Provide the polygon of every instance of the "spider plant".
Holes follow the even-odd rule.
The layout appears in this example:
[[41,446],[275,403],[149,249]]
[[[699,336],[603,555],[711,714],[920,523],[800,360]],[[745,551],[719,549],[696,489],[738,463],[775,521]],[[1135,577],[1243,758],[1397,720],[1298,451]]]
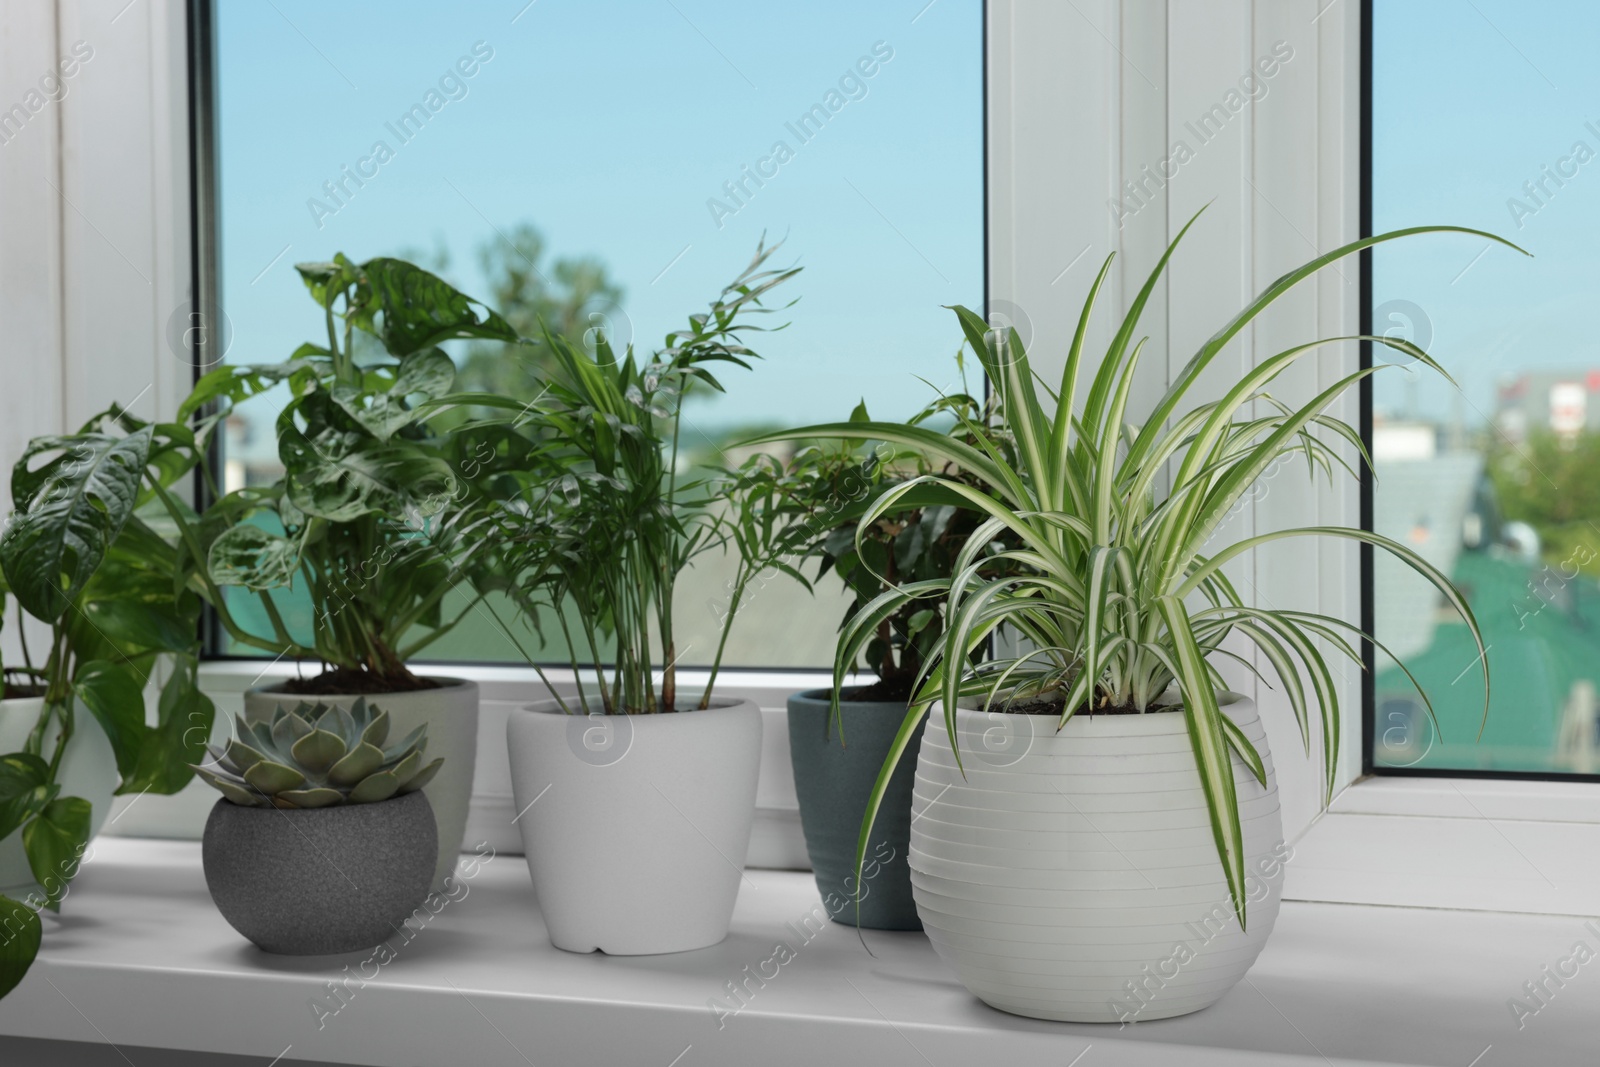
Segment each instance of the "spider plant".
[[[1245,920],[1244,853],[1230,749],[1265,783],[1262,757],[1218,705],[1222,678],[1213,661],[1234,634],[1257,647],[1282,681],[1309,756],[1314,732],[1323,742],[1324,803],[1331,799],[1339,737],[1338,691],[1328,660],[1341,655],[1360,665],[1359,641],[1377,641],[1346,620],[1313,612],[1252,606],[1224,574],[1225,564],[1256,548],[1298,537],[1348,538],[1391,553],[1424,576],[1465,619],[1482,653],[1482,637],[1468,604],[1446,576],[1409,548],[1371,531],[1335,526],[1296,527],[1212,544],[1231,509],[1274,462],[1303,455],[1312,474],[1356,473],[1342,449],[1371,465],[1359,433],[1327,412],[1334,400],[1383,365],[1351,372],[1300,406],[1286,405],[1266,391],[1275,379],[1325,346],[1352,340],[1375,341],[1449,378],[1426,351],[1393,337],[1334,337],[1300,344],[1262,359],[1215,401],[1194,397],[1201,376],[1230,342],[1278,298],[1325,266],[1375,244],[1425,232],[1467,233],[1514,247],[1494,235],[1457,227],[1417,227],[1365,238],[1314,259],[1276,280],[1197,350],[1141,423],[1130,423],[1129,402],[1145,340],[1134,341],[1141,314],[1195,215],[1178,234],[1130,305],[1084,392],[1079,382],[1091,313],[1112,262],[1109,256],[1087,296],[1056,392],[1040,385],[1016,331],[995,331],[966,308],[955,308],[967,340],[982,360],[1015,446],[1014,464],[980,433],[973,442],[907,425],[840,423],[793,430],[793,437],[874,437],[944,458],[981,481],[981,486],[935,474],[913,478],[880,497],[859,528],[894,510],[903,495],[935,490],[985,516],[956,559],[951,576],[901,584],[862,606],[841,634],[835,665],[835,688],[884,619],[919,598],[945,598],[947,628],[923,666],[914,698],[871,794],[858,842],[858,874],[882,794],[920,719],[937,699],[957,758],[957,709],[965,704],[1004,712],[1020,701],[1058,709],[1059,725],[1081,712],[1183,713],[1227,884],[1242,928]],[[994,647],[1020,650],[971,660],[996,636]],[[993,573],[998,558],[1015,568]],[[1484,667],[1485,716],[1490,681]]]

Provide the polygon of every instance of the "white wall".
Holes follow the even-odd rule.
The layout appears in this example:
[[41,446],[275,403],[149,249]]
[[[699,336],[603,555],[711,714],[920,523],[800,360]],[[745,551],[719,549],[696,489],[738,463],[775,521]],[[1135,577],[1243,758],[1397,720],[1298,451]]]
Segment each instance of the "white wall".
[[[0,499],[9,502],[10,470],[30,437],[72,429],[116,400],[144,418],[172,415],[191,381],[191,366],[164,339],[168,320],[188,296],[189,254],[186,64],[183,3],[170,0],[7,0],[0,8],[0,109],[23,108],[29,116],[0,143],[0,383]],[[18,655],[13,624],[2,633],[7,660]],[[62,73],[64,60],[71,74],[40,89],[41,78]]]

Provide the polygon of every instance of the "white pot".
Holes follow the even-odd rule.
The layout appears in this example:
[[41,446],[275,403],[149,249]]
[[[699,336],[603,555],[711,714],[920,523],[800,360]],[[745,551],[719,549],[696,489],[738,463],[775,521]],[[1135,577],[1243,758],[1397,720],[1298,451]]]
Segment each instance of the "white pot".
[[[476,682],[438,676],[439,688],[391,693],[365,695],[368,704],[388,712],[391,720],[390,739],[398,740],[420,725],[428,724],[425,762],[443,756],[444,764],[424,789],[437,823],[439,852],[433,883],[434,890],[442,890],[445,878],[453,874],[461,851],[473,788],[477,749],[479,692]],[[246,691],[244,701],[246,721],[268,721],[279,706],[293,707],[300,702],[337,704],[347,708],[357,699],[357,695],[329,695],[307,696],[282,693],[280,684]]]
[[553,700],[512,712],[506,727],[514,800],[529,870],[552,944],[567,951],[632,955],[684,951],[714,945],[726,936],[743,874],[752,824],[762,743],[762,716],[749,700],[665,715],[567,716]]
[[[58,771],[57,779],[62,797],[75,796],[90,801],[90,840],[100,831],[110,810],[113,794],[120,780],[113,749],[102,728],[87,709],[78,704],[74,711],[75,727]],[[16,698],[0,701],[0,754],[21,751],[43,708],[43,698]],[[0,894],[22,900],[37,887],[28,862],[19,830],[0,841]],[[45,737],[43,753],[48,762],[60,728],[54,725]]]
[[1277,918],[1285,853],[1271,756],[1255,704],[1235,694],[1219,694],[1225,709],[1261,754],[1268,775],[1265,789],[1237,756],[1233,761],[1245,850],[1247,931],[1233,914],[1183,714],[1074,716],[1058,733],[1056,717],[959,711],[957,732],[965,775],[957,769],[945,728],[925,730],[917,764],[910,843],[911,876],[918,913],[934,946],[973,994],[997,1009],[1034,1018],[1079,1022],[1144,1021],[1194,1012],[1219,1000],[1252,966]]

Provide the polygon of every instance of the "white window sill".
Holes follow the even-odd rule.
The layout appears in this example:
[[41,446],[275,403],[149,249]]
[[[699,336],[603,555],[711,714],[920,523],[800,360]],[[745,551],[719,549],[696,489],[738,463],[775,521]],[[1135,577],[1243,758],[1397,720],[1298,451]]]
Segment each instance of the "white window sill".
[[[727,941],[696,953],[634,958],[565,954],[548,944],[522,859],[499,855],[464,882],[468,892],[398,948],[398,955],[319,1028],[312,1002],[370,954],[302,960],[259,953],[228,927],[207,898],[196,843],[101,839],[58,920],[49,920],[44,950],[26,982],[0,1003],[0,1062],[13,1063],[5,1037],[40,1038],[245,1055],[288,1065],[297,1060],[367,1064],[565,1065],[574,1064],[714,1065],[851,1063],[1069,1065],[1425,1064],[1430,1065],[1593,1064],[1592,1020],[1600,1015],[1600,976],[1580,973],[1519,1031],[1505,1002],[1583,939],[1593,946],[1600,938],[1575,919],[1286,902],[1269,945],[1249,975],[1215,1007],[1190,1016],[1128,1027],[1052,1024],[1011,1017],[985,1007],[963,989],[920,934],[866,933],[870,956],[851,929],[830,923],[808,943],[794,932],[819,899],[808,874],[752,871]],[[770,958],[776,941],[789,942],[796,955],[722,1027],[708,1003],[744,970]]]
[[1600,885],[1600,790],[1593,783],[1439,778],[1367,778],[1340,792],[1327,812],[1295,842],[1295,862],[1287,871],[1284,893],[1290,899],[1408,907],[1450,908],[1549,915],[1589,916],[1597,913],[1596,885]]

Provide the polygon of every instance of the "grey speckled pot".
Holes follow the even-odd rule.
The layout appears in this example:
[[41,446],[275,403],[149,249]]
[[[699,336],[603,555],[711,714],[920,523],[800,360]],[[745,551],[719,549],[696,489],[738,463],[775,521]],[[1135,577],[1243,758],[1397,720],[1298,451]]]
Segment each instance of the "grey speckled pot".
[[420,791],[383,802],[304,810],[242,807],[222,798],[211,811],[203,836],[203,868],[212,898],[227,922],[265,951],[296,956],[341,953],[373,947],[395,933],[396,926],[422,904],[429,890],[439,847],[435,820],[425,794]]
[[[828,732],[829,690],[813,690],[788,697],[788,722],[791,756],[806,845],[824,905],[835,921],[856,926],[855,861],[861,821],[875,780],[908,708],[902,703],[845,701],[841,711],[846,745],[841,746],[838,729]],[[908,863],[911,801],[916,750],[926,718],[893,774],[878,815],[866,854],[859,925],[868,929],[922,930],[913,900]]]

